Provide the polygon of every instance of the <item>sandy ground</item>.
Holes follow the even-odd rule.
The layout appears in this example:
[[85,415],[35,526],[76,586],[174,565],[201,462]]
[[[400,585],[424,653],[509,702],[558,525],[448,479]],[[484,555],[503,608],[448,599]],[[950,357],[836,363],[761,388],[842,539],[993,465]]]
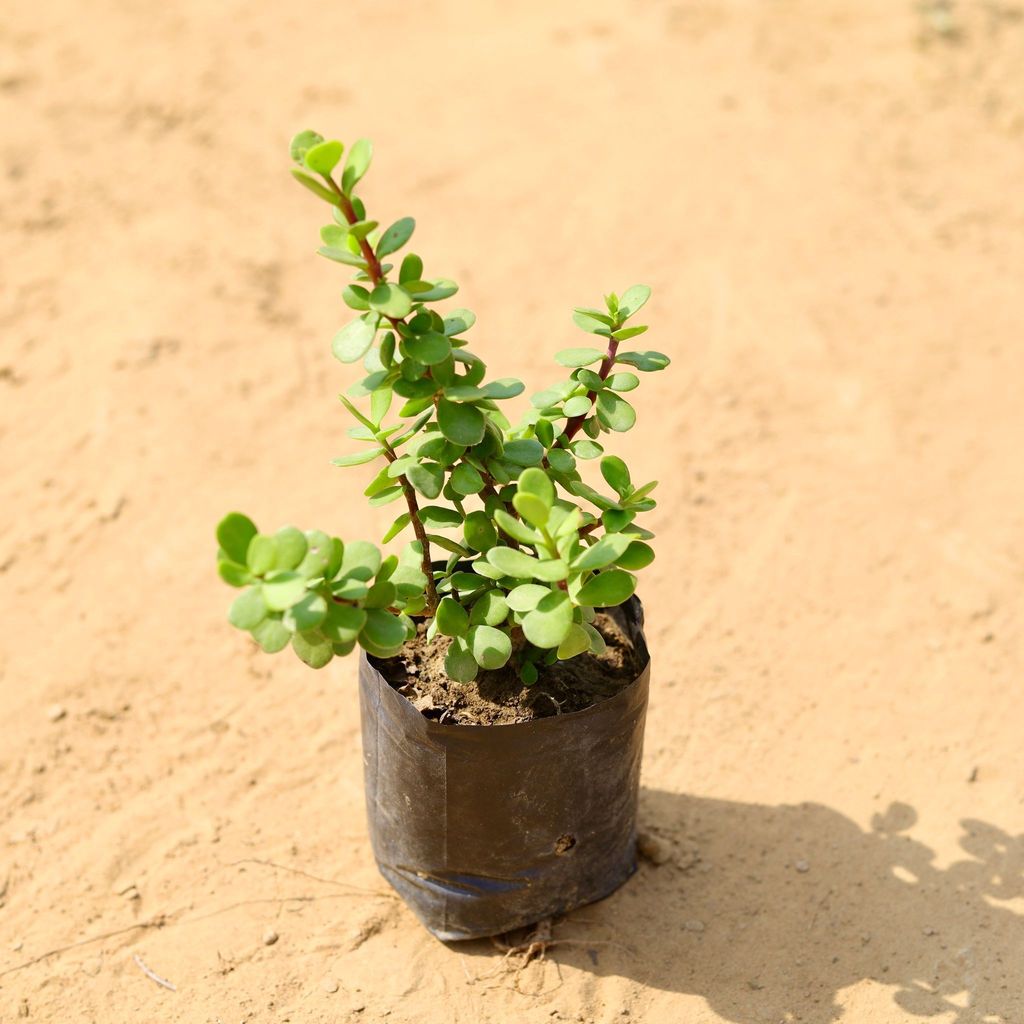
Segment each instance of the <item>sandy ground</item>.
[[[726,2],[300,4],[40,2],[7,7],[0,30],[0,347],[0,581],[3,615],[0,642],[0,1021],[321,1022],[790,1022],[1024,1022],[1024,785],[1020,592],[1024,567],[1024,293],[1024,7],[1004,1],[917,6],[905,0]],[[624,445],[639,477],[660,476],[660,559],[643,577],[654,666],[642,822],[673,854],[664,866],[646,865],[620,893],[559,923],[547,960],[513,974],[486,942],[451,949],[430,939],[378,878],[366,843],[353,663],[313,674],[292,657],[258,657],[223,620],[229,593],[214,577],[212,526],[223,511],[241,506],[270,528],[288,521],[374,538],[389,518],[353,497],[364,470],[332,470],[348,424],[333,397],[351,377],[329,354],[344,273],[313,256],[321,210],[287,178],[286,139],[307,125],[348,139],[370,134],[379,154],[364,194],[383,218],[414,214],[428,267],[459,280],[491,369],[541,385],[561,376],[549,354],[576,339],[567,310],[640,279],[654,285],[651,344],[674,355],[673,371],[644,380],[638,425]],[[148,979],[135,955],[177,991]]]

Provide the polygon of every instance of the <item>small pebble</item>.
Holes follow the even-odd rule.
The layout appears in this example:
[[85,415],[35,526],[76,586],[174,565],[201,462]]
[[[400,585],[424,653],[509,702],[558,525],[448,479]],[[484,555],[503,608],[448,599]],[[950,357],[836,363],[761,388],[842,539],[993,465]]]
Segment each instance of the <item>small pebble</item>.
[[277,932],[271,928],[263,932],[262,941],[264,945],[270,946],[276,943],[279,937]]
[[656,866],[664,865],[670,858],[670,851],[667,845],[660,839],[648,833],[638,833],[637,846],[639,854]]
[[799,860],[795,862],[795,867],[798,872],[805,873],[809,871],[810,864],[805,860]]
[[336,993],[339,988],[339,982],[334,977],[326,977],[321,984],[324,991],[330,994]]
[[47,717],[52,722],[57,722],[66,717],[67,711],[61,704],[54,704],[49,707],[47,711]]
[[687,931],[698,932],[703,932],[705,929],[705,925],[702,921],[694,919],[686,922],[684,927]]
[[926,927],[922,929],[925,936],[933,936],[937,934],[937,930],[932,927]]

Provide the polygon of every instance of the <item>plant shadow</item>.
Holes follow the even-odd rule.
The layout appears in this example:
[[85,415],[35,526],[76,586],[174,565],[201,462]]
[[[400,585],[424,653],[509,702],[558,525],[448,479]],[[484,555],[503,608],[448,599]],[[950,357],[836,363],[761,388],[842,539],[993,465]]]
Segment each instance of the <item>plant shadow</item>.
[[[865,830],[838,812],[820,804],[764,806],[643,789],[641,797],[641,825],[660,840],[671,858],[659,867],[644,862],[637,875],[613,897],[568,915],[558,923],[548,958],[598,975],[627,977],[652,988],[702,996],[718,1015],[737,1024],[784,1021],[823,1024],[841,1019],[840,991],[866,978],[895,989],[891,997],[904,1012],[926,1018],[941,1014],[957,1024],[1024,1022],[1024,994],[1009,973],[1024,955],[1024,917],[1005,903],[1024,895],[1024,839],[978,820],[963,820],[959,843],[966,857],[944,868],[936,866],[933,851],[907,834],[918,818],[909,805],[894,804]],[[490,943],[459,944],[465,953],[495,956]]]

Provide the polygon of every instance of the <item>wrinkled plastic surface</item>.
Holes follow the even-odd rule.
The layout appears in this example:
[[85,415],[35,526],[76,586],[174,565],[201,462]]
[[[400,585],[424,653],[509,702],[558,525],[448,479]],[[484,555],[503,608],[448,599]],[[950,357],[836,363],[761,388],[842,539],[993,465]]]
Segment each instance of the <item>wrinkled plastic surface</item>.
[[433,935],[446,941],[495,935],[595,901],[617,889],[636,870],[636,812],[650,668],[640,602],[634,598],[621,608],[644,667],[636,680],[613,697],[583,711],[516,724],[483,726],[440,724],[424,717],[407,699],[392,688],[363,652],[359,669],[367,809],[373,850],[381,872]]

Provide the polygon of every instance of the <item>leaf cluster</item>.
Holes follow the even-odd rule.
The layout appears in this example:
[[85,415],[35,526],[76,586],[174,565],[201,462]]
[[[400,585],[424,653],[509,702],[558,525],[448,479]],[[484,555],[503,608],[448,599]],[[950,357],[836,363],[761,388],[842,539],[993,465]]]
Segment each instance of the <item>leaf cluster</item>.
[[[597,609],[620,604],[634,594],[637,571],[653,561],[652,535],[636,518],[654,508],[656,480],[636,486],[623,459],[604,453],[603,436],[628,431],[637,419],[627,395],[639,386],[639,374],[660,371],[671,362],[664,353],[619,347],[646,332],[647,326],[630,322],[648,300],[651,290],[641,284],[605,297],[602,308],[580,307],[572,315],[576,325],[596,339],[594,345],[562,349],[554,357],[570,374],[532,396],[527,413],[513,424],[501,404],[523,393],[526,385],[514,378],[487,379],[487,366],[465,338],[476,318],[467,308],[441,312],[434,306],[458,292],[454,280],[426,276],[422,258],[411,252],[396,258],[412,239],[416,223],[406,216],[381,229],[355,191],[370,165],[372,146],[360,139],[346,153],[342,143],[306,131],[292,139],[293,174],[300,183],[329,205],[332,221],[321,229],[321,256],[351,268],[353,278],[341,295],[352,316],[335,333],[331,349],[341,363],[361,363],[363,375],[340,400],[355,422],[347,433],[360,447],[334,460],[339,467],[381,463],[364,493],[373,507],[403,500],[405,507],[383,535],[382,544],[411,532],[401,556],[384,556],[376,546],[288,528],[262,536],[247,518],[233,512],[218,526],[221,576],[246,590],[234,602],[229,618],[271,652],[290,643],[300,658],[316,668],[359,645],[379,657],[394,653],[414,634],[414,615],[429,618],[428,635],[450,637],[445,669],[462,682],[514,660],[523,682],[532,683],[546,664],[604,648],[593,622]],[[591,486],[579,471],[585,460],[598,460],[604,487]]]

